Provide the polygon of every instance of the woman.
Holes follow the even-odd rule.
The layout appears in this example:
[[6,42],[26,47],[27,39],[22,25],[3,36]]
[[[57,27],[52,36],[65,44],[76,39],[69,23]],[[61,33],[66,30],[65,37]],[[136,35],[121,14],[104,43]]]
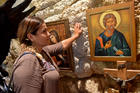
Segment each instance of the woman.
[[15,62],[14,66],[14,70],[16,67],[16,69],[13,75],[13,79],[14,89],[15,93],[58,93],[58,83],[59,75],[57,66],[50,56],[55,55],[56,55],[60,53],[64,50],[66,50],[70,45],[71,47],[72,42],[78,38],[82,32],[80,28],[80,24],[78,23],[75,24],[74,31],[75,29],[74,34],[73,36],[58,43],[53,45],[49,45],[50,38],[50,34],[47,30],[47,28],[45,22],[41,19],[37,17],[26,17],[19,25],[18,31],[17,35],[21,44],[22,50],[21,48],[22,52],[20,56],[19,56]]

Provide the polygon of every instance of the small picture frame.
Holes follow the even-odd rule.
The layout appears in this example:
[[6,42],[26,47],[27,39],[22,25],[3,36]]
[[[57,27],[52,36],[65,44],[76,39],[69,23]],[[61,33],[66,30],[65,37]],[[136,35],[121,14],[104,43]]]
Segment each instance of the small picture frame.
[[88,30],[89,36],[91,60],[96,61],[112,61],[110,62],[117,61],[126,61],[135,62],[136,60],[136,33],[135,28],[134,9],[134,2],[132,1],[130,2],[120,4],[116,4],[108,6],[101,7],[87,10],[87,15]]
[[[46,23],[48,31],[50,32],[51,36],[50,35],[51,41],[50,39],[50,44],[54,44],[70,37],[71,37],[71,34],[69,28],[69,20],[67,19],[63,20],[60,20]],[[62,54],[58,54],[57,56],[52,56],[53,59],[56,63],[60,69],[61,70],[72,70],[73,72],[74,68],[74,63],[73,59],[72,46],[69,48],[65,51],[64,50]]]

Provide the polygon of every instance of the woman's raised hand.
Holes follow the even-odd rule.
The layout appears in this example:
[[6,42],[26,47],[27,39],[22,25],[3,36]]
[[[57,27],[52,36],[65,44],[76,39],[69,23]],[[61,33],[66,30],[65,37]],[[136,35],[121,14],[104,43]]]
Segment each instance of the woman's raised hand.
[[74,34],[77,38],[81,35],[82,31],[81,28],[81,24],[79,23],[75,23],[74,30]]

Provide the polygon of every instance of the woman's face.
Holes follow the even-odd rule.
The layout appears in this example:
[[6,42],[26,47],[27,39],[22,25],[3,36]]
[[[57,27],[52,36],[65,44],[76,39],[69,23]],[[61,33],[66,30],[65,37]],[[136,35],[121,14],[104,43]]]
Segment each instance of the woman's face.
[[106,20],[106,28],[109,30],[114,30],[116,23],[114,18],[110,18]]
[[47,45],[49,45],[50,41],[50,34],[47,29],[47,27],[45,23],[43,23],[40,27],[36,34],[37,35],[32,35],[32,40],[31,40],[34,46],[35,45],[36,47],[40,47],[41,48]]

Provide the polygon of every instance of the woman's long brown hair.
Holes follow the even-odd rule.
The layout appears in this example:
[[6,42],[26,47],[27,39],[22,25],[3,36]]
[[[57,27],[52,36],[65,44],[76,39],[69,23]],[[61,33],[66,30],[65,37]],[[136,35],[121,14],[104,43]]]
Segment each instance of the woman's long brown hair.
[[42,19],[34,16],[30,16],[32,17],[27,17],[23,19],[20,23],[18,28],[17,37],[19,38],[19,42],[22,44],[25,44],[27,46],[31,46],[32,44],[32,42],[28,39],[27,34],[30,33],[34,35],[36,35],[37,31],[39,28],[44,22]]

